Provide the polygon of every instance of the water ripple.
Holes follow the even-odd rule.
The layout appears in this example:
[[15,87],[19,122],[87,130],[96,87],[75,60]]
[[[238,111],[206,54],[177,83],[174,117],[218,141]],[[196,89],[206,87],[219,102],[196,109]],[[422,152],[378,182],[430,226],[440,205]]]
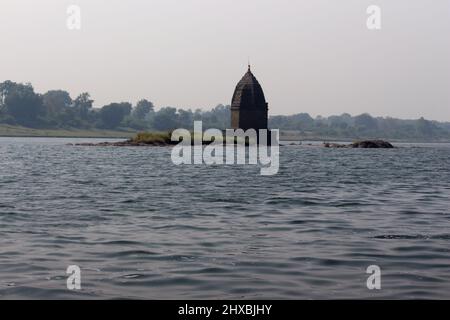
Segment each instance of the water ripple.
[[[250,299],[338,298],[415,298],[419,299],[450,298],[450,205],[450,148],[446,144],[409,146],[388,150],[333,150],[317,148],[281,148],[280,171],[277,176],[263,177],[256,168],[249,166],[175,166],[170,163],[170,148],[74,148],[65,145],[81,140],[65,139],[34,139],[0,138],[0,232],[3,240],[0,249],[0,298],[63,299],[93,298]],[[74,263],[82,268],[82,291],[73,292],[66,289],[66,267]],[[366,268],[373,264],[380,265],[383,275],[382,290],[375,292],[366,289]]]

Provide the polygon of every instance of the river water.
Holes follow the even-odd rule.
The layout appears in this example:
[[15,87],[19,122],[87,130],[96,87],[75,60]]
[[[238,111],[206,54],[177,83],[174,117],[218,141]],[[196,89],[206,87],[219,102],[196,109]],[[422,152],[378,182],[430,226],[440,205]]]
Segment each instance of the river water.
[[[166,147],[122,148],[72,147],[66,143],[95,141],[90,139],[0,138],[0,299],[24,298],[29,299],[101,299],[122,298],[155,299],[263,299],[425,298],[450,299],[450,144],[400,144],[396,149],[331,149],[301,146],[280,147],[280,172],[273,176],[261,176],[258,166],[243,165],[219,166],[194,165],[176,166],[171,163],[171,149]],[[78,265],[81,270],[81,290],[68,291],[66,270],[69,265]],[[381,268],[381,290],[368,290],[366,283],[369,276],[365,271],[370,264]]]

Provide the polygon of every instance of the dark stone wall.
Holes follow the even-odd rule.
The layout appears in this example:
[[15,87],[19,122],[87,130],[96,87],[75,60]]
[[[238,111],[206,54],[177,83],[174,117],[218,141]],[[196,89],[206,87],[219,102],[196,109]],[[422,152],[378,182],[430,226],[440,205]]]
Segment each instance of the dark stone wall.
[[238,126],[233,126],[233,130],[234,129],[240,128],[244,130],[251,129],[259,130],[260,129],[268,129],[268,113],[267,109],[242,109],[237,111],[235,116],[238,120],[233,123],[233,112],[232,115],[232,125],[238,123]]

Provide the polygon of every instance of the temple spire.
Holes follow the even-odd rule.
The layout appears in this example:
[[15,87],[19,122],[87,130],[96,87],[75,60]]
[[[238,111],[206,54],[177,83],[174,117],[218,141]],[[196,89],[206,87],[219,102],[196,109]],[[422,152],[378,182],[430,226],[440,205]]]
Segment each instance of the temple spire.
[[264,93],[261,86],[255,76],[251,72],[251,65],[249,60],[248,65],[248,70],[236,86],[232,99],[231,108],[231,127],[234,129],[241,129],[245,130],[252,129],[258,130],[261,129],[267,129],[268,115],[268,105],[265,99]]

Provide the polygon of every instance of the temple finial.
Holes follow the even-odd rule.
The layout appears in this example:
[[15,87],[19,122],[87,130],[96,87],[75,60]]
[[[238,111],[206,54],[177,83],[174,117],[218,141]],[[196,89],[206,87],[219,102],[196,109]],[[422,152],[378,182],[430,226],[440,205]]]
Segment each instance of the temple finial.
[[251,69],[250,58],[248,58],[248,71],[251,72]]

